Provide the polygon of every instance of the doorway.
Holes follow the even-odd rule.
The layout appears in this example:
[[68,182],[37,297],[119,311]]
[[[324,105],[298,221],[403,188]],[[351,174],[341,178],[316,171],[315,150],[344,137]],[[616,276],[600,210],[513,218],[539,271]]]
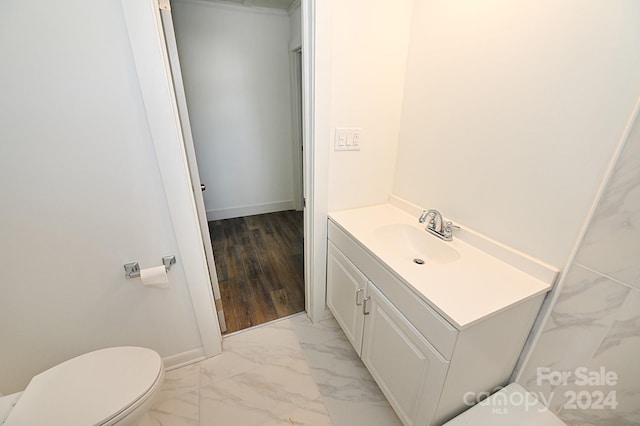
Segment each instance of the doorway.
[[296,15],[290,10],[270,10],[212,2],[181,1],[172,4],[173,23],[189,115],[199,179],[205,189],[203,215],[209,229],[215,261],[210,263],[214,293],[221,302],[219,316],[222,329],[228,333],[303,311],[305,306],[303,205],[302,116],[300,46],[291,50],[291,21]]

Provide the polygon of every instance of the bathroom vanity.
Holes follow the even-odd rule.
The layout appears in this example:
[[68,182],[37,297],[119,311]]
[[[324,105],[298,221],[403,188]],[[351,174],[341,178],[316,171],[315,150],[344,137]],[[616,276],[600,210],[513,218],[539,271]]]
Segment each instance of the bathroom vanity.
[[426,233],[409,207],[403,209],[390,204],[336,212],[329,214],[328,234],[327,304],[337,321],[396,412],[405,425],[439,425],[468,408],[482,392],[491,392],[508,382],[546,293],[551,287],[557,274],[555,269],[463,228],[451,242],[444,242]]

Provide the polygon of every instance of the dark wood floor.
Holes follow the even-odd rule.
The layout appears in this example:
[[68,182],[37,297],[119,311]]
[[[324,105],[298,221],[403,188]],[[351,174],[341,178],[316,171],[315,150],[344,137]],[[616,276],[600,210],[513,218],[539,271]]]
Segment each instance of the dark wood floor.
[[213,248],[222,301],[228,333],[246,328],[303,311],[304,305],[303,212],[291,211],[280,212],[208,222]]

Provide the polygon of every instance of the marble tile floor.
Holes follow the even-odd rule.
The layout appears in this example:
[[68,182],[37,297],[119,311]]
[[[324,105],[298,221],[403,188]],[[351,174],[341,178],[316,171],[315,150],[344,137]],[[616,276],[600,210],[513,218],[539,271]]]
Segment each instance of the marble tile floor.
[[167,372],[164,385],[150,413],[150,424],[168,426],[197,425],[269,426],[276,425],[348,426],[357,425],[386,426],[401,425],[400,421],[333,318],[314,324],[303,313],[231,335],[223,339],[223,353],[219,356]]

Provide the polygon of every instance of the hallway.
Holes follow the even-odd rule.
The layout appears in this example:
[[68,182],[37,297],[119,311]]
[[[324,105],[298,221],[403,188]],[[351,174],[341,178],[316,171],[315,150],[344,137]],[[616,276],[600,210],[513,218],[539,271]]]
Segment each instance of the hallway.
[[285,211],[209,222],[209,226],[227,329],[226,334],[304,311],[303,213],[299,211]]

